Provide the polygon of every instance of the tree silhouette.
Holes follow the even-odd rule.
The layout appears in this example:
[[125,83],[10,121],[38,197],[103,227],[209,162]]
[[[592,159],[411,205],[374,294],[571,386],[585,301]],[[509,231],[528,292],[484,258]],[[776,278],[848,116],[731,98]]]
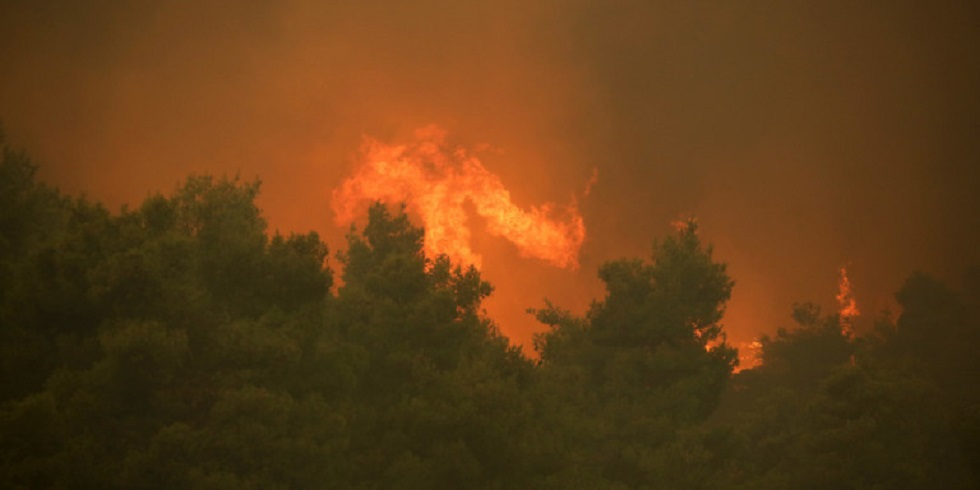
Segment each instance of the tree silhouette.
[[315,233],[270,235],[255,200],[261,185],[239,179],[192,175],[169,195],[150,195],[140,206],[111,213],[97,203],[66,196],[35,181],[36,168],[24,154],[4,147],[0,176],[0,482],[2,488],[769,488],[976,488],[980,463],[980,407],[976,346],[980,339],[980,269],[970,269],[958,290],[926,274],[914,273],[896,295],[903,311],[896,321],[881,320],[876,333],[851,337],[841,333],[840,319],[806,303],[794,307],[795,326],[763,339],[762,366],[732,375],[737,353],[725,341],[721,320],[734,284],[690,221],[653,247],[652,260],[616,259],[599,267],[607,292],[580,318],[548,302],[536,315],[550,330],[534,339],[540,359],[532,361],[507,342],[481,306],[493,290],[476,269],[424,254],[423,233],[402,210],[375,203],[361,232],[352,228],[340,257],[342,286],[334,288],[327,247]]

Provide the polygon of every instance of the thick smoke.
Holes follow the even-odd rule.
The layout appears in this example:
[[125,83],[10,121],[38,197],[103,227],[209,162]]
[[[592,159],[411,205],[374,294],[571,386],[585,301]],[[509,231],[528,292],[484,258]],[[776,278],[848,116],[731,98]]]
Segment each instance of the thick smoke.
[[737,281],[726,322],[731,336],[742,340],[785,323],[792,301],[811,300],[833,305],[838,271],[845,263],[865,314],[889,306],[889,295],[912,268],[950,274],[978,258],[980,130],[979,16],[974,2],[781,2],[763,6],[698,2],[384,2],[288,2],[0,2],[0,113],[10,142],[27,149],[42,166],[42,177],[70,192],[82,192],[116,206],[171,187],[190,172],[235,173],[263,178],[262,204],[273,227],[285,230],[318,229],[334,249],[342,247],[344,230],[332,224],[329,194],[352,170],[362,134],[387,142],[407,140],[412,129],[435,122],[470,145],[489,143],[497,152],[482,162],[508,188],[520,208],[541,202],[567,202],[597,168],[601,178],[580,206],[588,232],[577,271],[557,270],[526,260],[504,239],[474,232],[473,247],[482,257],[485,276],[498,287],[490,307],[504,332],[525,343],[535,325],[522,311],[545,297],[580,311],[602,290],[593,273],[601,261],[625,255],[642,256],[679,215],[694,215]]

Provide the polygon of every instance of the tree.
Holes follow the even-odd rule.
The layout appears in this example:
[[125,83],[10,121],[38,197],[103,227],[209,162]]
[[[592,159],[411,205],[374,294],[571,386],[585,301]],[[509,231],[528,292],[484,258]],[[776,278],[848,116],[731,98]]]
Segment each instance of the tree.
[[842,331],[839,315],[824,315],[819,306],[811,303],[795,304],[792,317],[797,325],[793,330],[779,328],[773,338],[767,335],[762,336],[761,365],[750,376],[761,377],[765,380],[758,383],[769,388],[780,387],[798,391],[811,390],[837,367],[850,361],[857,351],[857,344]]
[[[913,372],[926,379],[938,389],[936,395],[946,409],[945,415],[953,426],[963,457],[972,469],[980,466],[980,395],[976,388],[980,382],[980,359],[976,354],[976,346],[980,344],[980,276],[977,267],[966,269],[962,290],[955,290],[930,275],[918,272],[911,275],[895,296],[903,311],[895,322],[880,322],[877,332],[879,336],[873,354],[875,360],[892,369]],[[972,475],[975,481],[980,481],[980,473]]]
[[[0,410],[0,486],[51,486],[140,487],[167,482],[207,485],[223,483],[312,485],[302,478],[323,475],[296,467],[343,446],[345,425],[338,421],[335,393],[321,393],[324,362],[318,358],[332,276],[325,262],[327,250],[315,233],[267,238],[261,214],[254,203],[259,182],[244,184],[237,180],[191,177],[170,196],[151,196],[134,211],[126,209],[115,215],[83,199],[67,199],[33,182],[33,168],[26,158],[8,151],[0,168],[0,185],[6,189],[0,220],[12,232],[0,252],[4,274],[0,302],[0,331],[3,341],[3,401]],[[244,424],[258,412],[269,416],[265,439],[248,439],[255,454],[285,454],[295,462],[267,460],[273,479],[257,476],[262,469],[245,468],[245,458],[227,460],[223,445],[235,446],[235,424]],[[159,478],[160,455],[177,449],[196,458],[173,464],[171,479]],[[253,410],[217,409],[238,404],[264,408]]]
[[[733,285],[723,264],[712,261],[712,248],[701,243],[694,220],[663,241],[654,244],[652,261],[649,265],[639,260],[621,260],[604,264],[598,273],[608,289],[605,299],[594,303],[583,320],[552,306],[536,312],[539,320],[551,326],[551,330],[535,339],[541,358],[541,382],[538,389],[552,394],[563,412],[559,419],[569,419],[560,430],[567,431],[570,466],[582,465],[595,468],[603,484],[650,485],[664,476],[664,449],[678,442],[678,428],[702,421],[715,407],[736,361],[736,351],[725,343],[720,322]],[[557,468],[556,479],[571,468]]]
[[943,407],[935,403],[936,388],[912,372],[900,372],[861,362],[840,364],[806,392],[795,392],[782,388],[754,391],[753,403],[736,416],[733,426],[741,441],[740,450],[727,461],[729,471],[718,474],[720,486],[726,488],[910,488],[974,488],[974,481],[956,443],[955,432],[943,413]]
[[523,431],[530,422],[523,416],[522,386],[529,376],[531,364],[503,338],[481,310],[481,302],[493,291],[475,268],[454,266],[445,256],[430,258],[423,253],[423,230],[412,226],[403,209],[394,215],[380,202],[371,207],[363,234],[353,230],[348,236],[348,250],[339,257],[345,268],[335,304],[337,314],[330,323],[341,335],[339,348],[354,360],[356,413],[351,413],[353,480],[385,487],[472,487],[500,485],[504,478],[519,478],[520,454],[510,437]]
[[839,314],[824,315],[816,305],[804,304],[794,306],[795,330],[779,329],[774,337],[763,337],[762,365],[735,376],[720,411],[710,423],[731,429],[741,447],[727,461],[732,470],[718,475],[721,487],[734,488],[973,488],[977,478],[970,471],[977,454],[970,451],[970,441],[975,441],[975,418],[946,393],[953,373],[947,370],[945,382],[934,378],[950,361],[942,356],[959,357],[964,351],[951,345],[969,339],[965,310],[949,289],[930,277],[915,273],[897,296],[905,309],[897,325],[881,319],[877,336],[848,337],[841,329]]
[[980,399],[974,388],[980,381],[980,363],[975,352],[975,346],[980,344],[980,314],[970,305],[971,301],[975,304],[977,300],[953,290],[938,280],[924,273],[913,273],[895,296],[903,312],[894,324],[880,323],[877,333],[882,337],[878,352],[879,356],[892,362],[917,369],[929,374],[951,397],[980,404]]
[[103,307],[91,294],[89,271],[96,267],[101,258],[99,249],[102,236],[110,232],[108,213],[100,206],[83,199],[68,199],[55,190],[35,181],[37,167],[24,153],[11,150],[0,137],[2,152],[0,159],[0,401],[21,397],[41,388],[44,380],[56,368],[60,350],[68,350],[80,355],[77,339],[93,338]]
[[646,264],[638,260],[622,260],[606,263],[599,269],[599,276],[606,284],[607,294],[604,300],[593,304],[584,320],[577,319],[552,306],[537,312],[539,320],[551,326],[552,330],[536,339],[544,367],[582,364],[593,387],[610,396],[636,397],[655,403],[654,399],[670,398],[679,405],[667,409],[674,418],[691,421],[703,419],[714,407],[726,380],[737,361],[734,349],[726,344],[720,323],[733,283],[727,275],[725,265],[712,261],[712,247],[702,245],[697,233],[697,224],[692,220],[674,236],[654,245],[652,264]]

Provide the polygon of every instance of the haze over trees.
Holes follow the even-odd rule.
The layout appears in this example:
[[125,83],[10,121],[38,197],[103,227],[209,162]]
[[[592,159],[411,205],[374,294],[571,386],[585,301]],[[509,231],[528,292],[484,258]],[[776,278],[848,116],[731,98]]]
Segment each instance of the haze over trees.
[[925,274],[914,273],[896,295],[903,311],[895,321],[881,320],[876,331],[852,338],[842,332],[839,317],[806,303],[795,307],[796,327],[762,340],[761,366],[734,374],[738,353],[727,342],[720,322],[734,283],[691,222],[655,244],[650,258],[611,261],[599,269],[608,292],[581,318],[549,303],[534,313],[550,329],[535,340],[536,360],[510,345],[480,306],[493,289],[476,270],[423,254],[422,231],[396,208],[374,205],[363,230],[352,230],[336,264],[329,265],[327,247],[315,233],[270,235],[255,201],[260,183],[206,176],[191,176],[170,194],[149,196],[139,207],[112,214],[98,203],[65,195],[35,180],[36,168],[25,154],[3,147],[0,182],[0,488],[32,488],[976,488],[980,462],[980,294],[980,269],[970,269],[956,290]]

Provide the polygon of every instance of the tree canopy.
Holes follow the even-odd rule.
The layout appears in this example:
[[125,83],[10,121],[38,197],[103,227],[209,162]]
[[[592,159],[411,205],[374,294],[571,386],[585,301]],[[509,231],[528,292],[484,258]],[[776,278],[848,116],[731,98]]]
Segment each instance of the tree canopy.
[[152,194],[135,208],[112,212],[87,199],[67,196],[35,180],[36,167],[26,155],[4,147],[0,172],[0,488],[975,488],[980,464],[980,365],[974,352],[980,338],[980,273],[971,268],[959,289],[918,272],[896,294],[902,314],[854,337],[841,333],[840,318],[806,302],[795,308],[796,327],[762,339],[761,366],[736,373],[737,351],[727,340],[721,320],[735,284],[692,220],[655,244],[649,260],[615,259],[598,268],[607,292],[580,318],[548,302],[534,313],[549,330],[535,338],[536,359],[508,343],[481,305],[493,290],[476,269],[424,254],[423,233],[396,203],[372,205],[363,230],[352,228],[335,266],[317,233],[270,234],[256,201],[260,182],[203,175],[189,177],[168,195]]

